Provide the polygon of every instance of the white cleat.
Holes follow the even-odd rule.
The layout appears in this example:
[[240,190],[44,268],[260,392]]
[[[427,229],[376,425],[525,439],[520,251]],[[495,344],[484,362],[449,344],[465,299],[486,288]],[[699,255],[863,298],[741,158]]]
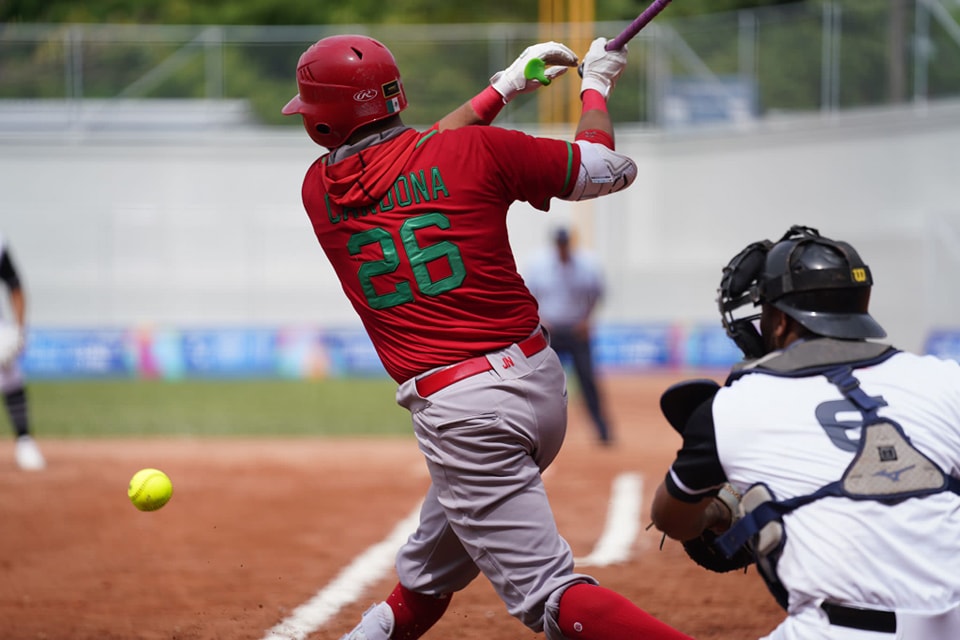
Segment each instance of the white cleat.
[[30,435],[17,437],[15,451],[16,461],[21,470],[36,471],[43,470],[46,465],[45,460],[36,443]]
[[359,624],[350,632],[343,636],[339,640],[390,640],[394,625],[394,618],[392,609],[384,602],[370,606],[364,614]]

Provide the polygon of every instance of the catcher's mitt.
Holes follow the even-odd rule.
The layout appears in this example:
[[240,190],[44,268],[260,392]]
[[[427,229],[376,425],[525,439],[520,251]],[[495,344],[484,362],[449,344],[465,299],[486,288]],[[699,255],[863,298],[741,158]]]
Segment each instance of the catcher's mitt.
[[[700,536],[683,542],[683,547],[688,556],[699,565],[711,571],[722,573],[745,568],[756,561],[750,544],[738,550],[736,554],[729,558],[714,544],[719,535],[708,529],[702,532]],[[717,498],[730,512],[730,526],[740,518],[740,495],[731,485],[727,484],[718,493]]]
[[700,566],[714,572],[722,573],[745,568],[754,563],[755,559],[749,545],[744,545],[732,558],[727,558],[724,554],[714,543],[718,535],[709,530],[705,530],[700,536],[683,542],[683,547],[688,556]]

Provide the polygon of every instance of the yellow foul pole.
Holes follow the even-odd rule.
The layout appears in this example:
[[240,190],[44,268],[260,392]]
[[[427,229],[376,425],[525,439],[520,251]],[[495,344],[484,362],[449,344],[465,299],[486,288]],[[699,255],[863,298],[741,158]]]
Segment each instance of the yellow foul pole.
[[[569,0],[570,8],[570,30],[569,39],[567,43],[581,59],[586,53],[594,37],[595,11],[595,0]],[[579,82],[568,82],[567,109],[567,121],[575,124],[580,117]]]
[[[539,0],[539,37],[541,41],[553,40],[563,42],[582,58],[594,37],[595,9],[595,0]],[[565,84],[567,91],[546,91],[537,93],[539,121],[543,125],[554,125],[577,122],[580,112],[579,83],[568,79]]]
[[[569,32],[566,44],[582,59],[594,37],[595,13],[595,0],[569,0]],[[594,221],[594,210],[592,200],[574,203],[573,225],[576,229],[577,242],[582,246],[590,247],[595,246]],[[566,121],[576,125],[581,114],[580,89],[579,77],[566,78]],[[577,73],[573,70],[567,73]]]

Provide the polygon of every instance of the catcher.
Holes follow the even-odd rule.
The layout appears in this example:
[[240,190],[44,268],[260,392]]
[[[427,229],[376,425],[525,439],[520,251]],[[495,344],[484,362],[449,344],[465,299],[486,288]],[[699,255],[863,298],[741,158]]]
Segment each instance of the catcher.
[[670,387],[661,397],[661,408],[669,423],[683,436],[683,443],[652,504],[652,522],[669,537],[683,541],[689,556],[707,568],[721,572],[755,562],[773,596],[789,615],[766,639],[942,640],[960,638],[960,555],[957,544],[960,516],[960,366],[957,362],[910,354],[874,340],[887,334],[867,311],[873,281],[870,270],[850,244],[823,237],[813,228],[794,226],[776,244],[766,240],[750,244],[724,268],[718,298],[724,328],[748,358],[734,368],[723,387],[710,380],[694,380]]

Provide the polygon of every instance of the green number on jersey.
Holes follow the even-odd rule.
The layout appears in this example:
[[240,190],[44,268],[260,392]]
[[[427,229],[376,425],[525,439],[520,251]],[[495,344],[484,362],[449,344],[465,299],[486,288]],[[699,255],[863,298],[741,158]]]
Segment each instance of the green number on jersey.
[[[399,231],[399,235],[414,276],[418,290],[424,295],[433,297],[456,288],[464,281],[466,273],[461,254],[456,245],[446,240],[423,247],[416,241],[416,231],[432,225],[444,230],[450,227],[449,218],[439,213],[430,213],[405,220]],[[357,255],[364,245],[379,244],[383,255],[382,259],[365,262],[359,267],[358,276],[364,294],[371,308],[381,310],[413,301],[413,293],[409,282],[400,282],[391,293],[377,294],[372,281],[373,277],[395,272],[400,267],[400,257],[395,241],[384,228],[375,228],[352,235],[347,245],[350,255]],[[430,278],[428,263],[445,258],[450,266],[450,275],[435,281]]]
[[408,302],[413,301],[413,295],[409,283],[404,282],[398,283],[394,291],[386,294],[377,294],[372,281],[373,277],[395,272],[400,265],[400,261],[396,246],[389,233],[381,228],[375,228],[352,235],[348,243],[348,250],[351,255],[357,255],[363,246],[377,243],[381,248],[383,258],[379,260],[364,262],[358,270],[358,275],[364,295],[373,309],[384,309]]

